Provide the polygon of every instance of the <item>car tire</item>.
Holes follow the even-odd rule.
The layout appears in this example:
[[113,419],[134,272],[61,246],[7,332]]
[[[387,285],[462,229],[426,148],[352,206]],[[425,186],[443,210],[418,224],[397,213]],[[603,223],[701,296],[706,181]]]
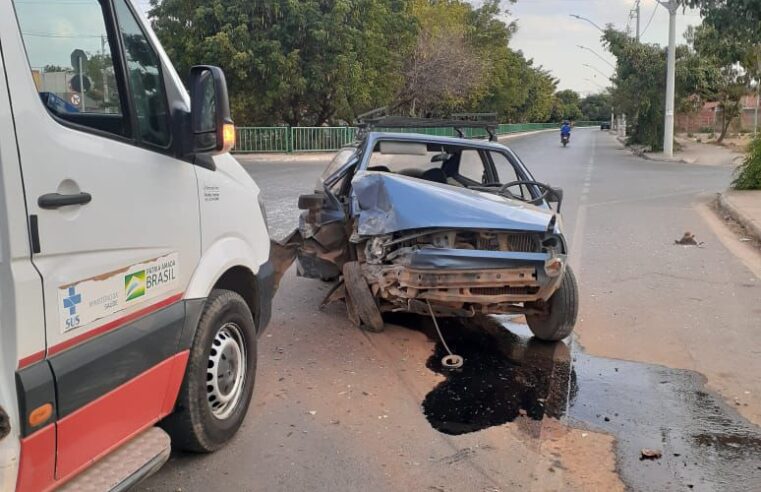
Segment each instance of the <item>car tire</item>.
[[[222,447],[235,435],[245,418],[253,392],[256,370],[257,354],[256,330],[253,316],[245,300],[238,294],[229,290],[216,289],[211,292],[200,318],[174,413],[167,417],[161,425],[171,436],[173,448],[196,452],[212,452]],[[209,384],[217,380],[217,385]]]
[[[567,266],[559,288],[550,298],[544,306],[547,310],[547,314],[537,315],[526,315],[528,325],[535,337],[545,341],[559,341],[570,335],[575,327],[578,311],[578,287],[576,279],[571,267]],[[527,307],[539,307],[532,303],[527,303]]]
[[343,269],[343,273],[348,301],[347,306],[354,309],[360,320],[362,328],[371,332],[382,332],[384,329],[384,322],[376,301],[361,271],[361,267],[357,261],[344,263]]

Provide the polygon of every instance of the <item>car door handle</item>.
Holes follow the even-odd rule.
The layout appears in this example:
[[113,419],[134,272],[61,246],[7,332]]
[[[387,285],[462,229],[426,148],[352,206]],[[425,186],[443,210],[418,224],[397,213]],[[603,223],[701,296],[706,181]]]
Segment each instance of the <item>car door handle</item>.
[[67,194],[51,193],[43,195],[38,198],[38,207],[45,209],[54,209],[66,206],[75,205],[84,205],[89,203],[92,199],[91,194],[83,192],[76,194]]

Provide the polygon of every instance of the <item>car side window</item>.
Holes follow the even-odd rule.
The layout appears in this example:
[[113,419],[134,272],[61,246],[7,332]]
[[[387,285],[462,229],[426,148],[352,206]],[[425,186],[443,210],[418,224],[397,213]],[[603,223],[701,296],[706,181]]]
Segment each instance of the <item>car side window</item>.
[[128,80],[133,98],[137,122],[136,136],[143,142],[161,147],[165,147],[169,145],[171,137],[167,99],[161,71],[161,66],[159,57],[143,31],[125,0],[116,0],[115,4],[119,25],[119,29],[124,47],[126,66],[128,73]]
[[514,167],[505,155],[497,152],[491,152],[490,154],[496,170],[499,183],[505,184],[511,182],[516,181],[520,179]]
[[129,126],[125,118],[114,63],[117,47],[108,36],[105,9],[98,0],[79,0],[75,2],[62,2],[58,0],[16,0],[14,4],[34,82],[41,99],[49,112],[61,119],[85,127],[127,137]]
[[486,180],[485,167],[481,156],[477,150],[463,150],[461,154],[458,173],[459,175],[477,183],[483,184]]

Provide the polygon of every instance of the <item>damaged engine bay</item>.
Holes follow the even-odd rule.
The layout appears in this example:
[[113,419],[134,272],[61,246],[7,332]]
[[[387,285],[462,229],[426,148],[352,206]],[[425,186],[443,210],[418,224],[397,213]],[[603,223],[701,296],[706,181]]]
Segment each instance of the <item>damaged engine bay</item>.
[[551,237],[546,239],[535,233],[516,233],[493,231],[468,231],[447,230],[443,231],[411,231],[404,234],[374,237],[364,242],[364,248],[358,248],[358,260],[363,266],[363,273],[370,286],[374,296],[381,300],[381,310],[395,311],[400,310],[427,315],[426,301],[430,301],[437,315],[467,317],[484,314],[524,313],[529,308],[518,303],[546,300],[555,290],[556,282],[541,282],[535,268],[529,266],[493,267],[489,265],[490,256],[484,256],[482,261],[465,260],[454,251],[472,252],[477,251],[502,252],[544,253],[555,259],[554,270],[549,272],[557,279],[562,270],[562,261],[557,258],[559,241]]

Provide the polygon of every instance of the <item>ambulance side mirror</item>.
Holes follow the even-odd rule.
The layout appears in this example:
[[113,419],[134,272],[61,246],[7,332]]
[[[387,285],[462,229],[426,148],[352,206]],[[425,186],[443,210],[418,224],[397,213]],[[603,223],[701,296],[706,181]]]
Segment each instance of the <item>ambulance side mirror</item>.
[[191,67],[190,76],[192,150],[193,154],[204,154],[213,155],[228,152],[235,145],[235,128],[230,113],[228,93],[224,73],[219,67],[206,65]]

